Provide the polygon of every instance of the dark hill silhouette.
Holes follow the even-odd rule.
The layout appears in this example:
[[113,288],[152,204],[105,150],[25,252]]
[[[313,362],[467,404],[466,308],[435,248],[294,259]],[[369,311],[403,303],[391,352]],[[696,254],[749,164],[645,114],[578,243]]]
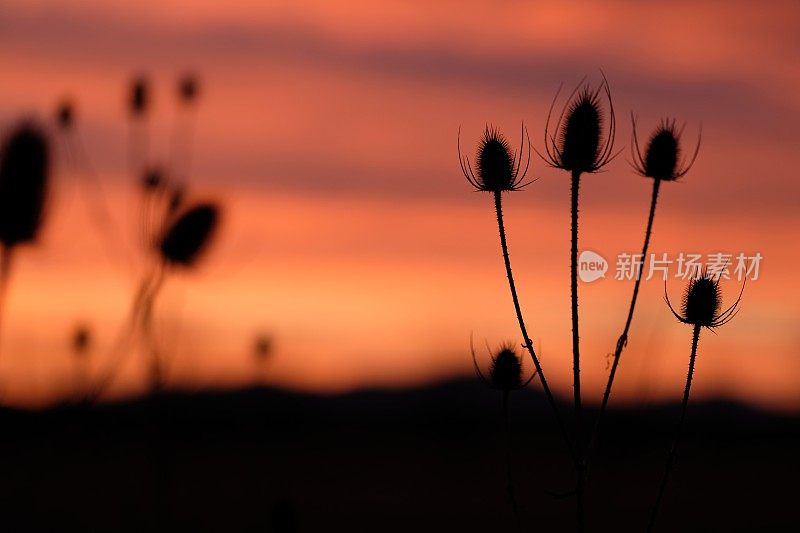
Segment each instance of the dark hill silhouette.
[[[180,526],[196,531],[514,531],[504,496],[505,470],[501,394],[471,379],[401,390],[371,390],[338,395],[313,395],[268,388],[227,391],[183,391],[93,407],[61,406],[41,411],[1,410],[0,498],[4,522],[26,524],[20,530],[174,530]],[[684,439],[659,521],[662,531],[787,531],[800,524],[796,506],[800,418],[759,411],[730,401],[695,402],[687,418]],[[649,512],[679,408],[678,403],[608,412],[599,440],[596,466],[588,483],[587,512],[595,531],[641,531]],[[571,490],[571,465],[544,397],[526,389],[510,395],[516,491],[523,525],[530,531],[535,521],[550,532],[571,529],[575,501],[553,496]],[[154,455],[164,462],[166,512],[153,504]]]

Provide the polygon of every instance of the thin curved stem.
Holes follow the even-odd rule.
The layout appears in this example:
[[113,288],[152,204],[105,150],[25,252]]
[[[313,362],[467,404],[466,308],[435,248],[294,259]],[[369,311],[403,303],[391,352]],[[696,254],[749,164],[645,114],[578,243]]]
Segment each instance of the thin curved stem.
[[[617,342],[611,368],[598,415],[590,440],[589,451],[593,446],[594,442],[597,437],[601,421],[605,413],[609,400],[616,373],[623,350],[627,344],[629,331],[631,326],[641,281],[642,274],[640,270],[637,270],[635,283],[626,321],[623,331]],[[652,231],[653,224],[661,180],[654,179],[651,201],[648,219],[642,251],[642,257],[643,261],[646,256]]]
[[681,435],[686,413],[694,370],[697,349],[701,325],[695,325],[694,327],[692,344],[689,367],[683,397],[681,409],[681,414],[674,441],[667,460],[665,471],[660,484],[656,501],[651,513],[650,521],[647,530],[648,533],[654,530],[656,521],[663,497],[674,462]]
[[494,192],[494,199],[501,245],[507,277],[512,298],[521,333],[524,340],[524,345],[530,355],[548,402],[554,414],[557,424],[570,456],[577,467],[578,464],[577,457],[558,410],[557,404],[547,381],[539,360],[534,350],[532,342],[528,335],[518,298],[512,273],[503,219],[501,192]]

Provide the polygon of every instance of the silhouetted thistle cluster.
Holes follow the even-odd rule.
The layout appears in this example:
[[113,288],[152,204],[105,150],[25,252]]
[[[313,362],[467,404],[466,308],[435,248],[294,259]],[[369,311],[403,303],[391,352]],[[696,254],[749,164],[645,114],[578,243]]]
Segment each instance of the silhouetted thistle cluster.
[[[195,201],[191,198],[187,181],[191,131],[186,122],[194,113],[200,90],[198,78],[192,74],[185,74],[178,79],[175,88],[176,103],[180,109],[174,127],[168,164],[153,162],[149,154],[149,120],[154,108],[154,93],[149,77],[142,75],[135,77],[128,86],[126,106],[130,122],[128,157],[129,169],[140,193],[138,236],[142,274],[134,296],[129,319],[118,336],[118,341],[112,350],[112,360],[100,379],[93,397],[98,396],[112,380],[125,354],[140,343],[150,357],[151,386],[154,391],[160,389],[164,383],[163,352],[157,341],[155,318],[155,303],[167,277],[173,273],[194,268],[213,242],[219,223],[221,209],[215,202]],[[59,106],[56,113],[57,125],[66,134],[74,129],[74,106],[69,102]],[[117,237],[116,242],[125,240]]]
[[[627,342],[641,280],[638,271],[624,329],[618,340],[599,415],[592,431],[587,434],[582,412],[577,271],[579,186],[582,175],[602,171],[618,154],[614,149],[616,122],[612,97],[607,80],[603,77],[602,82],[595,88],[583,83],[571,94],[557,118],[552,115],[556,96],[545,121],[543,160],[552,167],[570,172],[571,181],[571,240],[570,261],[573,379],[575,430],[571,436],[567,431],[528,332],[512,273],[502,209],[502,193],[521,190],[529,165],[527,160],[522,170],[523,145],[517,154],[512,151],[507,140],[498,129],[487,126],[478,144],[474,165],[461,152],[459,128],[458,156],[462,173],[476,190],[493,193],[501,246],[511,296],[524,347],[528,351],[567,448],[574,463],[576,475],[576,513],[579,532],[585,528],[584,493],[590,455],[600,422],[607,406],[621,355]],[[681,131],[677,129],[674,120],[664,119],[652,133],[643,153],[640,149],[634,119],[631,143],[632,166],[637,174],[653,179],[653,188],[642,254],[646,258],[652,230],[660,183],[679,179],[688,173],[698,156],[700,140],[690,158],[684,160],[681,144]],[[713,328],[724,324],[736,315],[741,297],[728,309],[720,311],[719,279],[712,279],[705,274],[691,282],[685,294],[680,313],[668,306],[681,322],[694,325],[695,332],[681,424],[687,403],[700,327]],[[511,346],[505,346],[493,356],[488,378],[481,371],[473,353],[473,361],[477,374],[484,383],[504,392],[504,412],[509,391],[528,384],[521,379],[521,362]],[[651,528],[657,513],[657,502],[651,523]],[[674,447],[667,470],[668,475],[674,453]],[[666,482],[665,474],[658,502]],[[512,502],[516,514],[517,507],[512,495]],[[527,134],[523,126],[523,144]]]

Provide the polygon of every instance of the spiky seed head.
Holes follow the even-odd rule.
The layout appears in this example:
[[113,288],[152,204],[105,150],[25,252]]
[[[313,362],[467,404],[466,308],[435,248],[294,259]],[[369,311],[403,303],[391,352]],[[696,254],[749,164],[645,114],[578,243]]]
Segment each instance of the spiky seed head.
[[178,217],[165,232],[158,245],[161,255],[166,262],[170,264],[187,267],[193,266],[201,254],[209,245],[217,228],[219,216],[219,209],[215,204],[203,203],[191,207]]
[[517,354],[511,346],[503,346],[492,358],[492,363],[489,372],[490,380],[493,386],[500,390],[509,391],[519,388],[522,384],[522,362]]
[[633,159],[632,166],[639,175],[652,178],[658,181],[674,181],[682,177],[691,169],[698,155],[702,133],[702,128],[693,154],[688,161],[682,161],[681,136],[681,130],[676,129],[675,119],[664,119],[651,135],[646,148],[644,157],[641,154],[637,137],[636,119],[632,114],[633,130],[631,145],[631,152]]
[[479,144],[476,157],[479,183],[481,190],[493,192],[508,191],[514,190],[516,186],[514,167],[515,156],[511,152],[507,140],[498,130],[487,127]]
[[661,180],[670,181],[677,179],[677,171],[680,152],[679,137],[674,128],[674,123],[670,123],[664,122],[652,135],[648,143],[644,160],[644,166],[642,173],[646,176]]
[[581,172],[592,172],[597,168],[600,152],[603,118],[597,93],[591,93],[586,87],[574,101],[570,103],[560,133],[560,145],[559,149],[562,167],[566,170]]
[[721,304],[721,298],[719,286],[719,280],[715,280],[706,273],[698,278],[690,280],[683,297],[681,310],[685,322],[694,325],[709,327],[713,326],[718,316]]
[[188,104],[194,102],[198,96],[199,84],[197,77],[191,73],[185,73],[178,81],[178,96],[180,101]]
[[0,243],[7,247],[35,240],[43,218],[50,171],[50,154],[49,141],[43,130],[31,123],[25,122],[12,131],[5,141],[0,152]]
[[72,102],[68,100],[63,100],[58,106],[56,110],[56,121],[59,128],[65,131],[71,130],[74,122],[74,107]]
[[147,112],[150,102],[149,85],[148,81],[143,75],[133,80],[130,87],[129,100],[129,109],[131,114],[135,117],[143,116]]
[[[594,90],[588,85],[579,86],[574,92],[563,109],[551,133],[550,124],[552,105],[545,126],[545,155],[541,157],[553,167],[579,174],[597,172],[617,156],[613,153],[616,131],[616,122],[611,93],[607,80],[603,76],[603,82]],[[608,108],[605,112],[600,102],[601,94],[605,95]],[[558,92],[553,101],[553,106],[558,96]]]

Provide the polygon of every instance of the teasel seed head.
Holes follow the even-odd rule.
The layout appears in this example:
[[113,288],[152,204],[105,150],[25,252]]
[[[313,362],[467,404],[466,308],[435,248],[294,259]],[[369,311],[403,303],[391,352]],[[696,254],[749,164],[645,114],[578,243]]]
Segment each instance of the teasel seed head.
[[666,292],[666,283],[665,287],[665,299],[674,316],[683,323],[712,329],[723,325],[732,319],[738,312],[744,288],[744,284],[736,301],[724,311],[720,311],[722,303],[721,290],[719,286],[720,278],[709,275],[706,270],[697,277],[690,280],[684,292],[679,313],[673,307]]
[[471,347],[474,366],[476,373],[483,383],[492,388],[506,392],[514,390],[520,389],[528,385],[535,375],[535,372],[528,380],[523,380],[523,367],[522,360],[511,344],[502,345],[496,353],[491,355],[491,363],[489,368],[488,377],[485,377],[478,364],[474,349],[471,342]]
[[212,203],[201,203],[189,208],[177,217],[165,231],[158,244],[159,251],[166,264],[188,267],[195,265],[200,255],[210,244],[217,229],[220,213],[219,207]]
[[[613,149],[616,130],[616,122],[611,95],[607,80],[603,76],[603,82],[595,89],[583,84],[578,86],[567,101],[555,125],[557,140],[549,128],[552,115],[552,109],[558,95],[554,99],[548,114],[544,135],[545,151],[544,160],[553,167],[577,173],[593,173],[599,171],[614,158]],[[608,105],[607,118],[601,104],[601,92],[606,96]],[[607,122],[607,132],[603,132]]]
[[666,181],[674,181],[684,176],[693,165],[699,152],[700,142],[702,134],[698,135],[698,141],[691,159],[687,163],[681,159],[681,135],[683,129],[677,130],[675,124],[675,120],[664,119],[651,135],[643,157],[639,148],[636,125],[636,120],[632,114],[633,131],[631,149],[634,170],[641,176]]
[[8,248],[18,244],[35,240],[42,222],[50,172],[50,152],[49,139],[42,129],[30,122],[23,122],[12,131],[3,144],[0,154],[0,243]]
[[521,170],[521,165],[524,155],[524,141],[528,137],[523,123],[520,149],[518,155],[512,151],[507,140],[499,130],[487,125],[476,150],[476,160],[477,176],[472,169],[472,165],[467,157],[462,156],[460,148],[460,128],[459,132],[458,153],[462,171],[467,180],[479,191],[490,192],[500,192],[521,190],[528,183],[521,183],[527,172],[530,161],[530,149],[527,154],[526,167]]

